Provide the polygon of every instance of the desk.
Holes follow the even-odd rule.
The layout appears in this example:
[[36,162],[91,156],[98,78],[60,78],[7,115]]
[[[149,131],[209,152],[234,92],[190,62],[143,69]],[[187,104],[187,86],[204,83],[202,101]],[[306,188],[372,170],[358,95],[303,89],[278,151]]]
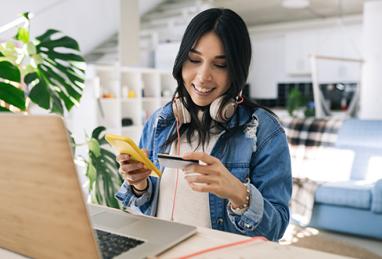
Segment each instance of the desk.
[[[302,248],[286,245],[280,245],[274,242],[258,240],[255,240],[241,245],[225,248],[193,257],[191,259],[212,258],[226,259],[243,258],[254,258],[258,259],[262,258],[266,259],[279,258],[286,258],[290,259],[297,258],[322,259],[322,258],[329,259],[351,258],[309,249]],[[248,237],[205,228],[198,228],[198,233],[179,244],[175,247],[159,255],[159,258],[175,258],[188,255],[202,250],[220,245],[242,240],[248,239]]]
[[[278,244],[270,241],[254,240],[252,242],[230,247],[193,257],[193,259],[210,258],[228,259],[241,258],[254,258],[259,259],[286,258],[290,259],[297,258],[322,259],[339,259],[350,258],[313,250]],[[183,256],[209,248],[224,244],[247,239],[247,237],[239,235],[203,228],[198,228],[198,233],[167,251],[159,255],[159,259],[168,258],[175,258]],[[25,257],[0,248],[0,259],[25,259]]]

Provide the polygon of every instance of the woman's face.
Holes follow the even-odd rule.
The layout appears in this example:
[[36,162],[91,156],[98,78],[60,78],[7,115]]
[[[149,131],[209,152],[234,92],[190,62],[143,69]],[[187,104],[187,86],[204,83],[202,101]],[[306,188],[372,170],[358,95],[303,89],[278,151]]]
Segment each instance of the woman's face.
[[202,36],[188,54],[188,58],[183,65],[182,70],[182,77],[187,91],[196,105],[201,106],[206,106],[212,103],[217,98],[222,95],[227,91],[231,84],[226,63],[223,45],[218,36],[213,32],[208,32]]

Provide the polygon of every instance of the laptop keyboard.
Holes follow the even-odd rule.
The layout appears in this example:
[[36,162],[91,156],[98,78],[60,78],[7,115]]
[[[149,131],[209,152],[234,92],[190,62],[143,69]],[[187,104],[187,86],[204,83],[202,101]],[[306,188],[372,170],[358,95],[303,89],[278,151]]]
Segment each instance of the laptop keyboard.
[[101,253],[103,258],[106,259],[112,258],[121,254],[145,242],[138,240],[103,231],[96,229],[97,240],[100,248]]

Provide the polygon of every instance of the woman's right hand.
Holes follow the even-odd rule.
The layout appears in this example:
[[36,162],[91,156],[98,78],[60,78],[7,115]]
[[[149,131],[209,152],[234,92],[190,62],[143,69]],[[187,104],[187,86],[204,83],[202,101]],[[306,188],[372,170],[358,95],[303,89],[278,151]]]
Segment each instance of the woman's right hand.
[[[125,181],[126,181],[131,185],[132,185],[138,190],[142,190],[146,189],[147,185],[148,184],[147,179],[151,173],[150,169],[145,168],[144,164],[135,160],[131,159],[131,156],[127,154],[119,154],[116,159],[117,161],[120,165],[119,172]],[[143,150],[145,153],[147,156],[147,151]]]

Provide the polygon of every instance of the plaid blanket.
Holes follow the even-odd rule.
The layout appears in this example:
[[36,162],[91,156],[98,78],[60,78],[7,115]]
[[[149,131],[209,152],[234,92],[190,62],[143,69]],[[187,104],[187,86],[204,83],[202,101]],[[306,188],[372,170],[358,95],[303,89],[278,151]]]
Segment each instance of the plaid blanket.
[[342,124],[342,120],[340,119],[329,118],[319,119],[312,118],[302,119],[287,119],[282,122],[285,129],[289,144],[292,146],[302,146],[306,147],[319,146],[334,146],[336,139],[338,130]]
[[317,119],[314,118],[302,119],[291,118],[293,119],[283,120],[282,123],[285,129],[289,145],[292,162],[293,190],[292,195],[292,199],[290,204],[290,208],[292,212],[292,219],[297,223],[304,226],[309,224],[313,210],[315,193],[320,183],[316,181],[309,179],[311,176],[309,170],[306,170],[307,160],[312,158],[312,153],[314,157],[321,152],[325,152],[324,147],[334,146],[337,138],[337,134],[338,130],[342,124],[342,120],[333,118]]

